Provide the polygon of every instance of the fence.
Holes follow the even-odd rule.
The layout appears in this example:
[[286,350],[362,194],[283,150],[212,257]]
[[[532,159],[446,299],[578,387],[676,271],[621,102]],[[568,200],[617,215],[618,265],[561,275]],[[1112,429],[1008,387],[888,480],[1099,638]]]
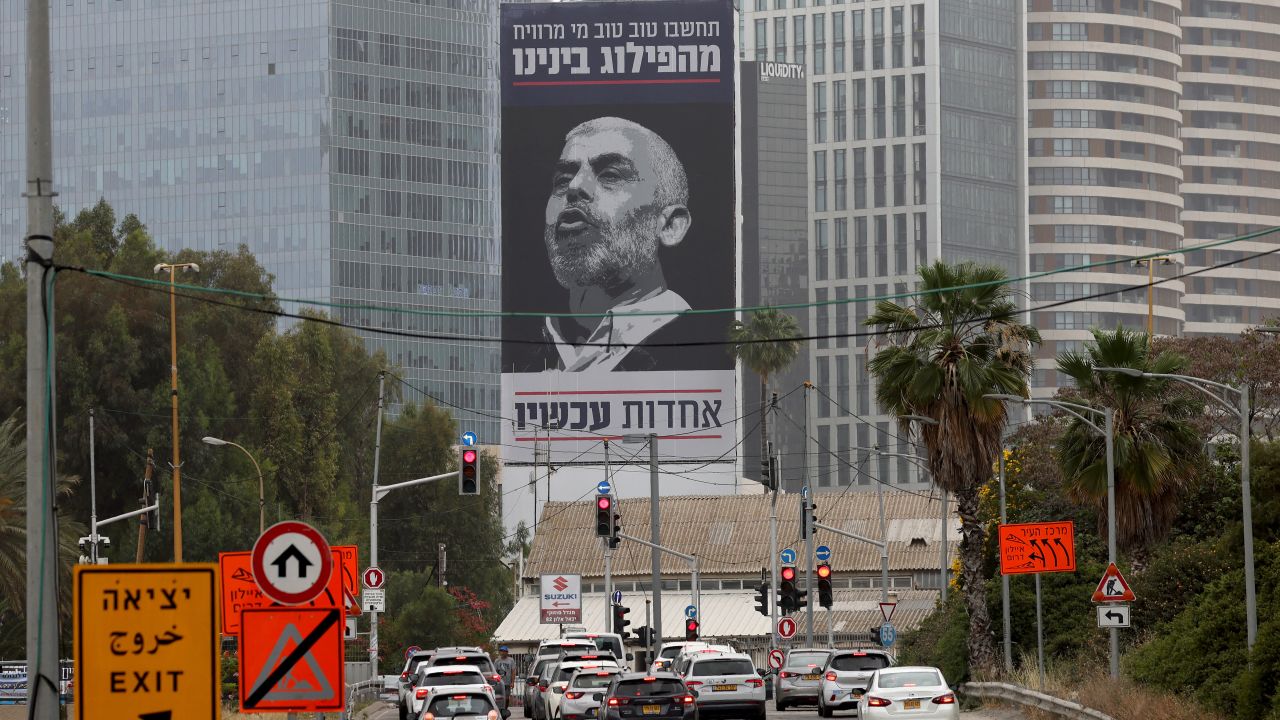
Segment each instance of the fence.
[[961,685],[959,689],[962,693],[976,697],[994,699],[1040,709],[1070,720],[1114,720],[1110,716],[1077,703],[1008,683],[990,682],[969,682]]

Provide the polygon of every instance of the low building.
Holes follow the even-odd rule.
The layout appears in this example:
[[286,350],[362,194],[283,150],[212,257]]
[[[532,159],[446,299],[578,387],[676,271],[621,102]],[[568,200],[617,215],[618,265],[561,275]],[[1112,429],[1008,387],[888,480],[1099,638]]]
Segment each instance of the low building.
[[[744,650],[762,654],[768,643],[769,618],[756,611],[756,590],[769,568],[771,495],[664,497],[659,503],[662,546],[699,558],[701,637],[727,641]],[[590,492],[579,501],[547,504],[522,575],[520,597],[493,637],[519,655],[543,640],[557,637],[570,627],[540,623],[539,585],[542,574],[581,574],[583,609],[581,621],[575,628],[605,632],[611,620],[605,587],[603,541],[595,535],[594,495]],[[915,628],[935,607],[941,580],[941,507],[936,495],[895,490],[884,492],[885,527],[889,552],[889,588],[899,603],[892,622],[901,630]],[[830,547],[834,598],[832,609],[814,608],[814,642],[825,645],[829,626],[836,644],[870,642],[869,628],[881,624],[881,565],[879,547],[819,530],[815,544]],[[650,549],[624,539],[613,552],[611,564],[613,590],[621,592],[631,631],[645,624],[652,590]],[[819,523],[870,538],[881,537],[880,506],[875,493],[844,493],[837,496],[820,496],[816,513]],[[683,639],[685,608],[693,602],[691,563],[665,553],[662,562],[662,626],[666,640]],[[796,550],[803,589],[804,545],[800,538],[800,495],[782,494],[777,503],[779,548]],[[620,501],[622,534],[650,538],[650,503],[647,498]],[[952,514],[947,523],[948,558],[956,558],[960,537],[958,519]],[[805,614],[801,612],[798,640],[806,636]]]

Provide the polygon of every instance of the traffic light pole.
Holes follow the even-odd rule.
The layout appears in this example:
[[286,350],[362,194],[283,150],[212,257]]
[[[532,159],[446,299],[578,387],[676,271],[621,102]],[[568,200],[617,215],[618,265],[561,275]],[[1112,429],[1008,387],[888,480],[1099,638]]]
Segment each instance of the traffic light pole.
[[[691,563],[692,591],[692,603],[700,612],[700,564],[697,556],[683,553],[660,545],[655,544],[637,537],[619,532],[617,536],[621,539],[638,543],[652,549],[657,553],[664,552]],[[655,625],[660,622],[657,617],[658,607],[655,602],[655,612],[654,621]]]
[[838,535],[870,544],[882,549],[882,557],[887,558],[887,541],[874,540],[864,536],[817,522],[813,522],[812,527]]
[[[604,579],[604,583],[606,598],[606,604],[613,604],[613,586],[611,568],[613,550],[609,545],[609,538],[603,538]],[[606,619],[606,625],[605,632],[613,632],[609,625],[609,620]]]
[[806,414],[805,425],[806,447],[806,482],[802,499],[802,526],[808,528],[805,534],[805,562],[807,614],[806,642],[808,647],[813,647],[814,614],[813,609],[814,600],[813,567],[814,561],[813,528],[810,506],[810,494],[815,483],[816,443],[813,434],[816,429],[814,420],[811,393],[812,384],[807,381],[804,385],[804,397]]
[[807,616],[806,643],[808,647],[813,647],[814,639],[814,607],[816,591],[814,585],[813,572],[814,556],[813,537],[815,525],[812,520],[812,511],[810,505],[810,499],[807,492],[802,499],[802,522],[809,528],[805,535],[805,551],[806,557],[805,570],[806,584],[805,582]]
[[779,587],[779,564],[777,503],[778,499],[778,486],[781,480],[780,455],[774,469],[774,481],[771,505],[770,524],[770,574],[771,580],[769,590],[771,648],[778,648],[780,640],[777,633],[778,617],[777,599],[776,594]]

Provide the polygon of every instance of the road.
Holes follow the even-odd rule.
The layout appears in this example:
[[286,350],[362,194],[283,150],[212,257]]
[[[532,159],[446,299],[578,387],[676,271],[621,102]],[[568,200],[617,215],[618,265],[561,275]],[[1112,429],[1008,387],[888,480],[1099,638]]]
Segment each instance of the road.
[[[961,716],[966,720],[1024,720],[1025,716],[1014,709],[1004,708],[996,708],[965,712]],[[767,707],[767,720],[818,720],[816,709],[808,708],[800,708],[779,712],[774,710],[771,702]],[[364,716],[364,720],[398,720],[398,715],[394,703],[381,703],[381,707],[370,711]],[[524,720],[517,707],[512,713],[511,720]],[[837,713],[834,718],[850,718],[849,713]]]

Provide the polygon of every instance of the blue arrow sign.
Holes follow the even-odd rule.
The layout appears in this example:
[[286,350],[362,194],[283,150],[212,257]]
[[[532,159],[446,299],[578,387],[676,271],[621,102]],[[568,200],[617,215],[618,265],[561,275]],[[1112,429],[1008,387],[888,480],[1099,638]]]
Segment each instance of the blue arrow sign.
[[809,487],[806,485],[802,487],[802,498],[808,499],[809,495]]
[[612,601],[616,604],[620,604],[622,601],[623,595],[621,590],[615,590],[612,595]]
[[603,480],[598,483],[597,488],[597,492],[600,494],[610,494],[611,490],[611,485],[608,480]]
[[892,647],[896,639],[896,629],[890,622],[886,622],[881,626],[880,635],[880,642],[885,647]]
[[685,617],[688,619],[696,619],[697,615],[697,610],[696,606],[692,605],[688,605],[685,609]]
[[830,548],[824,545],[820,545],[815,550],[815,556],[820,561],[827,562],[831,557],[832,553]]
[[780,562],[788,565],[796,563],[796,550],[789,548],[780,551]]
[[462,443],[466,446],[472,446],[476,445],[478,441],[478,437],[476,433],[472,431],[465,431],[461,437]]

